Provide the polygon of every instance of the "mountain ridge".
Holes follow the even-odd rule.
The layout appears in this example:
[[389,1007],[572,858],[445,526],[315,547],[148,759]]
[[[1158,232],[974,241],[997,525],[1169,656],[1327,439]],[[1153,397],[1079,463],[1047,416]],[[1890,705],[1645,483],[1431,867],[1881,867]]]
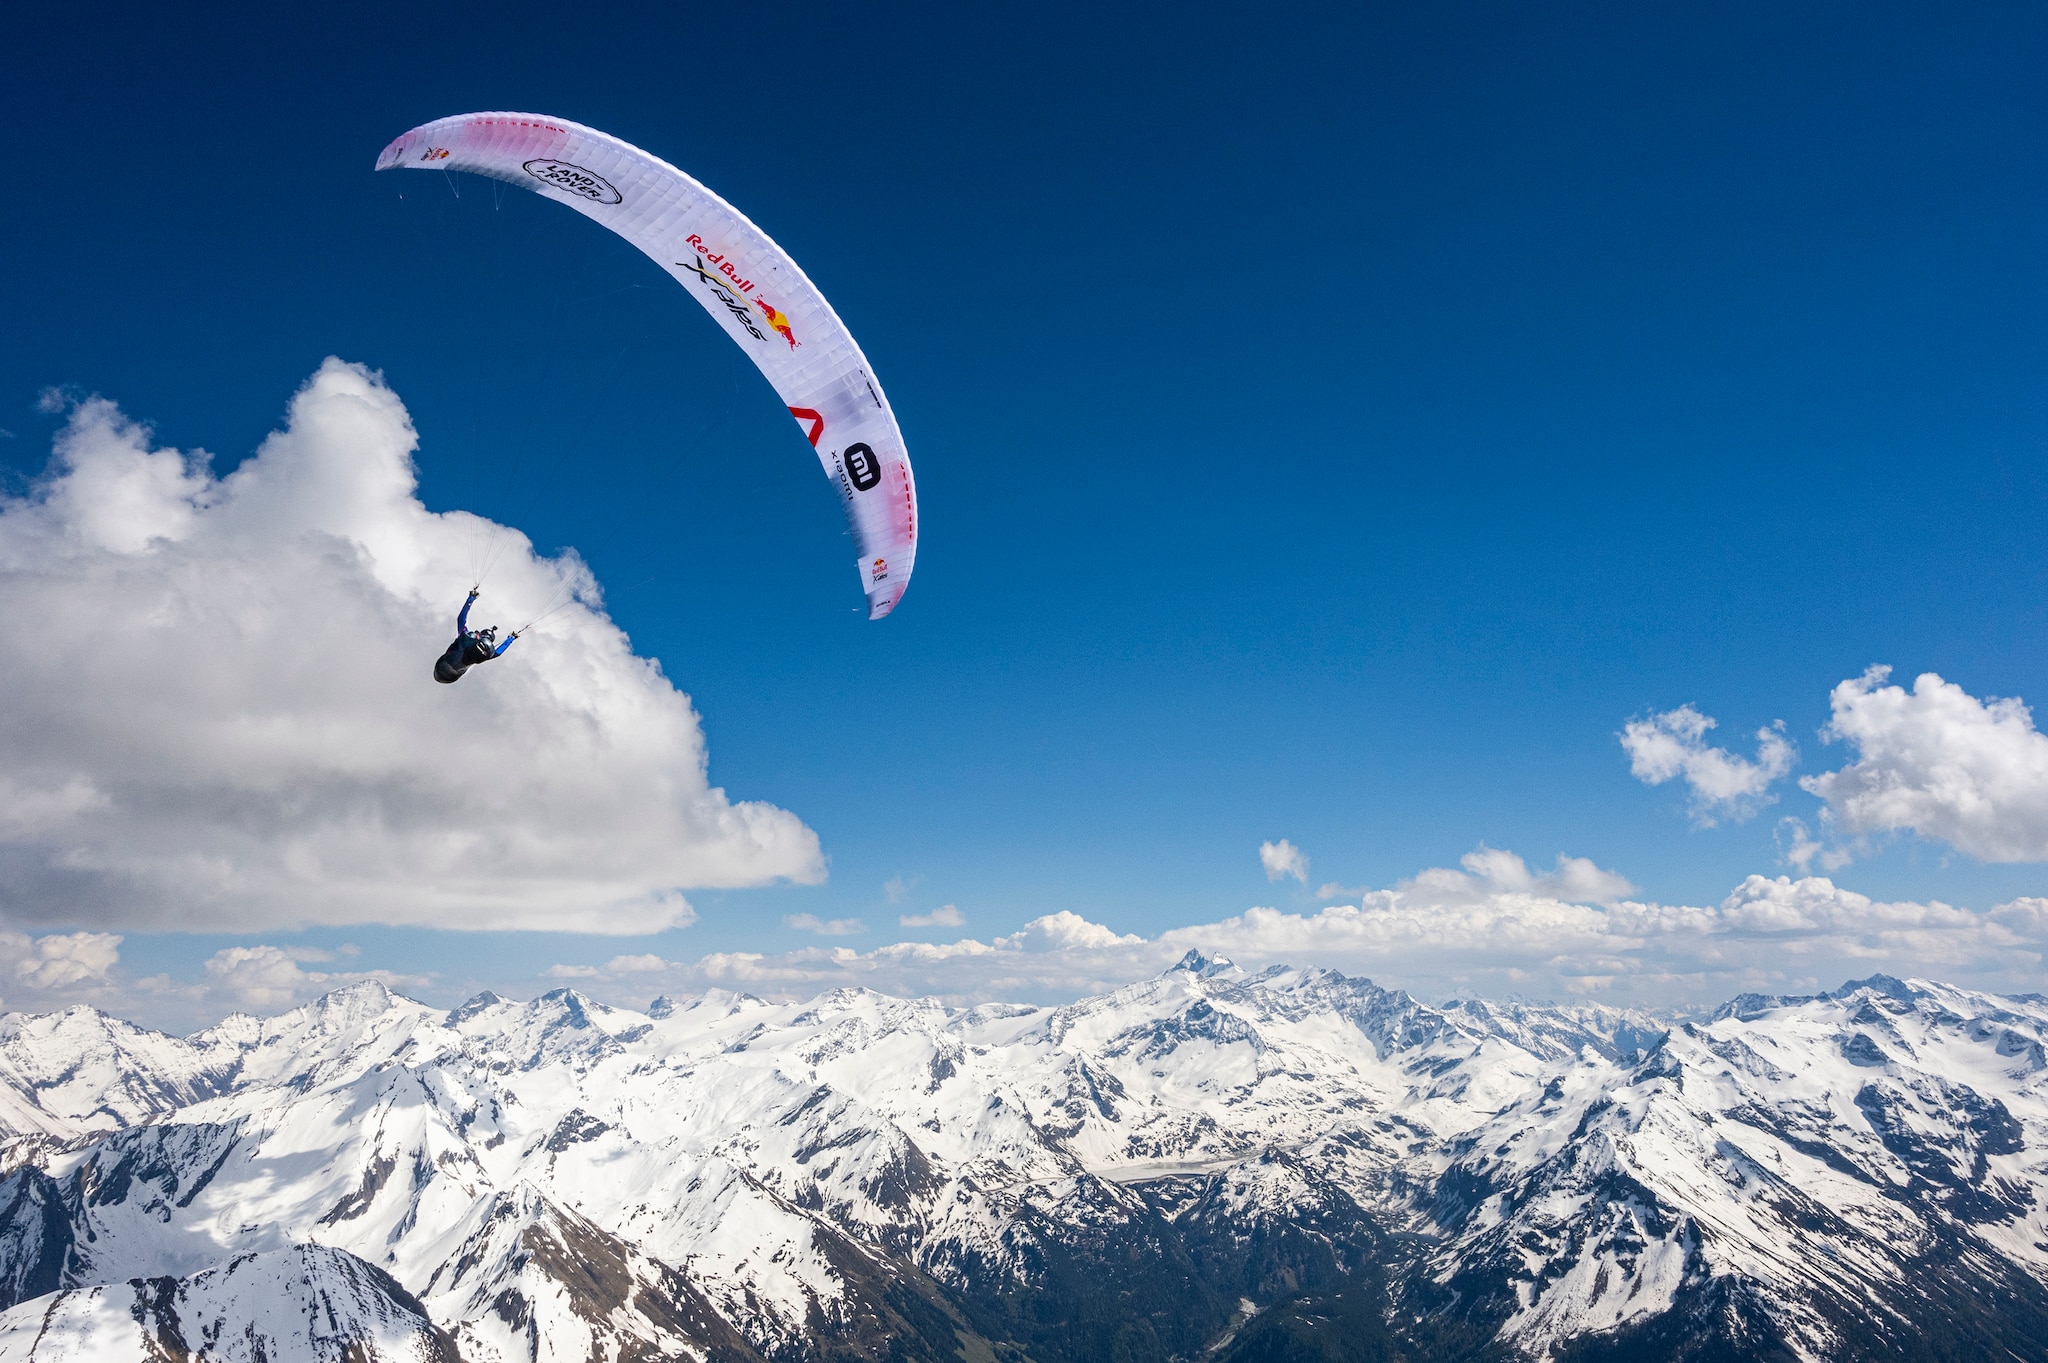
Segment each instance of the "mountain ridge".
[[[955,1006],[846,988],[788,1005],[716,990],[619,1009],[564,987],[524,1003],[488,993],[441,1010],[363,981],[271,1018],[237,1016],[180,1039],[87,1008],[0,1020],[0,1354],[68,1360],[66,1333],[20,1335],[17,1318],[150,1288],[148,1302],[215,1301],[222,1266],[298,1253],[305,1290],[366,1303],[373,1278],[303,1252],[343,1255],[389,1280],[440,1336],[394,1333],[388,1356],[425,1359],[443,1344],[469,1363],[586,1359],[876,1360],[1319,1359],[1963,1357],[1983,1348],[2048,1360],[2048,1002],[1878,976],[1805,998],[1737,997],[1715,1011],[1668,1016],[1597,1006],[1459,1000],[1438,1006],[1332,970],[1273,967],[1255,974],[1194,952],[1161,975],[1056,1007]],[[269,1327],[276,1363],[332,1345]]]

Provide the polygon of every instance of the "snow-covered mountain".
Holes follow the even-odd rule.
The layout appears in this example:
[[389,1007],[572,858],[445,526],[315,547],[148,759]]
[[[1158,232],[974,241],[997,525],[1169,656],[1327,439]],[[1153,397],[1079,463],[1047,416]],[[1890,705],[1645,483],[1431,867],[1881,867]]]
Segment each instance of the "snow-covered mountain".
[[182,1280],[155,1278],[57,1291],[0,1315],[0,1362],[13,1363],[30,1358],[95,1363],[109,1359],[181,1360],[199,1354],[222,1363],[271,1363],[287,1359],[347,1363],[376,1358],[394,1363],[460,1363],[449,1337],[434,1326],[418,1303],[387,1275],[344,1251],[313,1244],[288,1249],[241,1256]]
[[0,1021],[0,1361],[75,1355],[496,1363],[869,1359],[1268,1363],[1285,1359],[2048,1357],[2048,1002],[1875,978],[1814,999],[1740,998],[1713,1015],[1678,1024],[1613,1009],[1463,1002],[1439,1008],[1329,971],[1242,972],[1194,954],[1163,976],[1063,1007],[961,1009],[850,990],[791,1006],[721,993],[614,1010],[565,989],[524,1004],[487,994],[445,1013],[363,983],[271,1020],[240,1017],[179,1040],[84,1009]]

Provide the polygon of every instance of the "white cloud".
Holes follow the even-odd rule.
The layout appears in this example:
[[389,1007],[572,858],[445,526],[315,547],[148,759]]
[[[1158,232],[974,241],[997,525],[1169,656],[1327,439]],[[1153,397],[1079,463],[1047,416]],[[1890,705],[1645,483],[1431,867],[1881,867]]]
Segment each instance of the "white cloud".
[[1611,903],[1635,892],[1636,887],[1621,874],[1598,867],[1591,859],[1558,855],[1554,870],[1539,876],[1530,871],[1523,859],[1515,853],[1482,845],[1460,859],[1463,874],[1439,869],[1423,872],[1414,883],[1427,885],[1437,892],[1463,897],[1479,894],[1508,892],[1529,893],[1580,903]]
[[1832,824],[1853,836],[1908,830],[1989,862],[2048,861],[2048,738],[2036,729],[2029,708],[2017,698],[1979,700],[1932,672],[1918,676],[1911,692],[1886,683],[1890,669],[1873,666],[1860,677],[1841,682],[1831,693],[1832,718],[1822,736],[1851,744],[1858,759],[1840,770],[1801,779],[1801,787],[1825,801]]
[[32,939],[21,933],[0,933],[0,956],[11,958],[10,973],[25,986],[38,991],[61,990],[83,984],[105,985],[111,982],[111,973],[119,960],[119,946],[123,939],[119,935],[87,932],[48,935]]
[[[1832,871],[1847,865],[1854,859],[1852,852],[1846,848],[1829,845],[1816,836],[1801,818],[1787,816],[1779,820],[1774,832],[1774,838],[1781,850],[1783,862],[1805,873],[1817,862],[1822,869]],[[1829,822],[1827,814],[1823,811],[1824,826]]]
[[1803,872],[1809,870],[1815,859],[1825,854],[1825,846],[1814,837],[1805,822],[1797,817],[1787,816],[1779,820],[1773,835],[1781,850],[1783,861],[1798,868]]
[[[24,499],[0,501],[0,790],[0,909],[17,921],[216,930],[365,922],[643,934],[694,919],[681,890],[822,879],[816,836],[791,814],[708,786],[703,735],[688,700],[594,605],[572,603],[490,666],[447,688],[427,678],[470,577],[470,547],[493,526],[465,512],[430,513],[415,496],[414,433],[400,401],[367,370],[329,360],[291,402],[288,425],[231,475],[215,479],[202,456],[151,448],[149,434],[102,400],[77,404],[48,474]],[[476,619],[516,626],[564,589],[594,602],[596,585],[573,554],[545,560],[509,529]]]
[[651,954],[622,955],[612,957],[604,966],[581,964],[555,964],[546,972],[549,977],[570,979],[627,976],[665,970],[670,964],[659,956]]
[[52,934],[36,937],[17,931],[0,929],[0,987],[5,989],[0,1009],[44,1010],[79,1003],[109,1004],[118,1000],[121,935],[91,932]]
[[1277,842],[1262,842],[1259,851],[1260,859],[1269,882],[1277,882],[1286,876],[1306,884],[1308,871],[1308,858],[1288,840],[1283,838]]
[[1783,722],[1757,730],[1758,756],[1754,762],[1705,743],[1705,735],[1718,723],[1689,704],[1626,724],[1619,738],[1630,759],[1631,774],[1646,784],[1657,785],[1682,776],[1691,791],[1690,811],[1697,824],[1711,828],[1722,816],[1741,822],[1775,799],[1767,789],[1790,770],[1797,753],[1783,735]]
[[205,964],[205,984],[180,990],[157,978],[156,984],[170,992],[202,997],[215,1011],[223,1004],[259,1011],[273,1011],[293,1006],[348,983],[364,979],[377,979],[396,992],[423,989],[432,983],[430,977],[379,971],[333,973],[304,970],[301,961],[326,958],[325,952],[259,945],[228,948],[215,953]]
[[1136,935],[1117,934],[1113,929],[1092,922],[1070,911],[1062,911],[1033,920],[1017,933],[995,939],[995,946],[999,949],[1033,952],[1051,952],[1067,950],[1095,950],[1142,945],[1145,939]]
[[786,928],[827,936],[841,936],[854,935],[865,931],[865,925],[861,920],[853,918],[822,920],[811,913],[801,913],[793,915],[785,915],[782,921]]
[[965,917],[954,904],[945,904],[927,914],[899,916],[899,925],[906,927],[959,927],[965,924]]
[[781,954],[719,953],[694,961],[599,969],[586,987],[624,1003],[718,985],[776,998],[803,998],[830,987],[861,985],[896,994],[941,996],[962,1003],[998,1000],[1056,1002],[1159,973],[1192,948],[1254,970],[1273,965],[1330,966],[1425,994],[1600,995],[1652,1006],[1721,1001],[1738,991],[1807,992],[1880,970],[1902,975],[1934,974],[1987,988],[2034,989],[2048,982],[2048,900],[2017,900],[1986,913],[1941,903],[1879,902],[1820,877],[1750,876],[1717,904],[1691,906],[1635,901],[1626,879],[1583,858],[1559,857],[1554,869],[1538,875],[1513,853],[1481,847],[1454,868],[1431,868],[1406,881],[1309,914],[1258,906],[1227,918],[1145,936],[1122,933],[1067,910],[1035,919],[1013,935],[937,944],[904,941],[870,951],[817,947]]

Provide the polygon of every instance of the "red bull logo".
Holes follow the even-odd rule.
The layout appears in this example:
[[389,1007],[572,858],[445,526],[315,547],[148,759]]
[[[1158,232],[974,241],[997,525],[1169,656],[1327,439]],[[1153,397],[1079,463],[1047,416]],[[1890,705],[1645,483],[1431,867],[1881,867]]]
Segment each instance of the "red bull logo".
[[871,581],[880,581],[887,577],[887,564],[885,559],[878,557],[873,562],[871,574]]
[[786,340],[790,348],[794,349],[800,344],[794,334],[788,317],[763,298],[757,297],[752,300],[765,317],[770,327]]

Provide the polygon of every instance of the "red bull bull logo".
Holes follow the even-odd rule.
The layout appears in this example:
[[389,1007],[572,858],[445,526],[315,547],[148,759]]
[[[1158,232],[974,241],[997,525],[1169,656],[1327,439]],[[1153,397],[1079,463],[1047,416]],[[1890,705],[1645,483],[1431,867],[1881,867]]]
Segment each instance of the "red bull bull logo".
[[790,348],[794,349],[800,344],[795,336],[788,317],[763,298],[757,297],[752,300],[765,317],[770,327],[786,340]]
[[879,582],[887,577],[887,561],[883,558],[877,557],[873,562],[871,572],[871,582]]

